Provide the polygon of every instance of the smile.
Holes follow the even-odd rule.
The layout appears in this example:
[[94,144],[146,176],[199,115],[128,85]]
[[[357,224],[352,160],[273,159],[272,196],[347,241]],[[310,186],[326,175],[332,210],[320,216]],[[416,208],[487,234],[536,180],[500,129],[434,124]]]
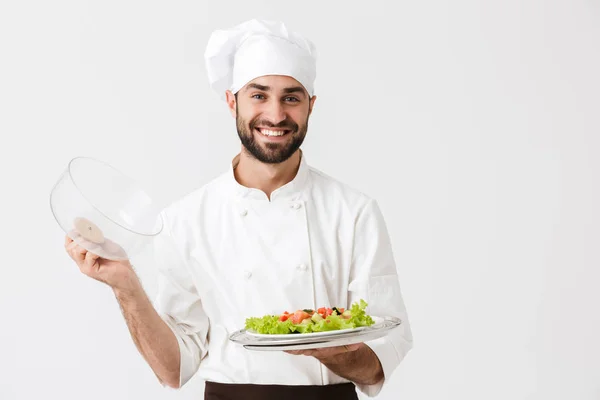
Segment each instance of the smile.
[[262,135],[270,137],[278,137],[283,136],[286,134],[290,132],[290,130],[276,130],[261,128],[256,128],[256,130],[262,134]]

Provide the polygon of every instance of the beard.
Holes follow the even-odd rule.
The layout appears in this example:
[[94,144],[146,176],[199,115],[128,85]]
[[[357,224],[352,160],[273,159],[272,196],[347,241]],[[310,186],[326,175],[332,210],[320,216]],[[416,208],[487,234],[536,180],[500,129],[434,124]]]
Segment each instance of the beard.
[[[308,123],[308,117],[303,125],[299,125],[292,121],[287,119],[275,125],[267,121],[261,120],[257,118],[248,123],[239,117],[239,113],[237,113],[236,124],[238,135],[242,144],[249,153],[260,162],[271,164],[281,163],[287,160],[299,149],[303,142],[306,135]],[[286,142],[278,143],[270,142],[263,145],[256,140],[254,134],[256,126],[289,130],[285,135],[289,138]]]

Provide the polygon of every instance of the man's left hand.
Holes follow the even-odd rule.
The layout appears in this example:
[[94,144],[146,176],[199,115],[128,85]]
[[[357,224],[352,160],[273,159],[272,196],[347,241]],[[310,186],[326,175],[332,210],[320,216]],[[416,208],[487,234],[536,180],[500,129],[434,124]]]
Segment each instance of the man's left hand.
[[381,364],[377,356],[369,346],[363,343],[333,347],[304,350],[287,350],[286,353],[297,355],[313,356],[333,372],[339,376],[359,384],[367,385],[376,384],[385,378]]

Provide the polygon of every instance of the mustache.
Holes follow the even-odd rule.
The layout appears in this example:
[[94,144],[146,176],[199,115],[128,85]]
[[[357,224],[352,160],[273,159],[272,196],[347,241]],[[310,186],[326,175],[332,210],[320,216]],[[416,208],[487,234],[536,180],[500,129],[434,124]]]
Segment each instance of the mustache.
[[260,125],[261,126],[271,128],[276,128],[289,130],[296,131],[298,130],[298,125],[292,121],[286,120],[282,121],[278,124],[274,124],[268,121],[264,120],[256,120],[258,121],[253,121],[249,124],[251,129],[253,130],[256,126]]

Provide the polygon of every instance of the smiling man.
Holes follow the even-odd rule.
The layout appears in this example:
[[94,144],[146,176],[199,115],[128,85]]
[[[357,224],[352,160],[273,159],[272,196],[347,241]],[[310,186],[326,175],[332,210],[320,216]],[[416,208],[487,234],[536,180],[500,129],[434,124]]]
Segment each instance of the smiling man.
[[243,150],[260,163],[267,164],[271,167],[286,161],[298,151],[306,135],[308,127],[308,119],[317,96],[310,97],[304,88],[293,78],[286,76],[272,75],[256,78],[234,95],[230,91],[226,93],[228,106],[235,118],[239,137],[243,146]]
[[228,92],[227,101],[232,113],[237,119],[237,130],[244,149],[250,153],[255,159],[263,163],[276,164],[284,162],[300,148],[306,134],[308,125],[308,116],[312,110],[316,97],[309,98],[308,92],[291,77],[275,75],[257,78],[243,88],[239,97]]
[[[158,296],[152,305],[129,263],[101,260],[66,239],[69,252],[84,273],[113,287],[135,344],[163,385],[179,389],[195,376],[206,382],[204,399],[304,399],[357,399],[357,390],[375,397],[412,347],[412,336],[386,226],[376,201],[308,165],[301,148],[316,101],[313,87],[316,76],[315,47],[310,41],[277,22],[251,20],[228,30],[214,31],[205,53],[209,82],[233,115],[242,147],[224,174],[169,206],[163,212],[165,227],[154,245],[159,275]],[[402,325],[383,338],[355,345],[303,351],[259,352],[248,350],[228,340],[230,335],[244,326],[246,318],[323,306],[349,307],[362,299],[367,300],[370,315],[400,317]]]

